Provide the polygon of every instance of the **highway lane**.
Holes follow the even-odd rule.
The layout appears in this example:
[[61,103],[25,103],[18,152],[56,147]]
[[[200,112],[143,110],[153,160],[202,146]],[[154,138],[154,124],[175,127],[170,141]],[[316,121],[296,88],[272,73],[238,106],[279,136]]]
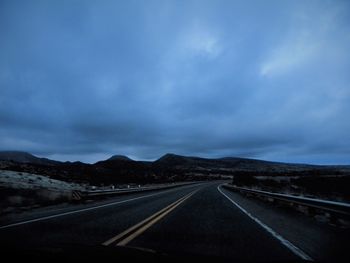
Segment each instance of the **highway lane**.
[[233,194],[218,187],[220,183],[205,183],[149,193],[141,193],[118,197],[88,205],[81,205],[67,208],[52,212],[41,212],[42,220],[36,220],[36,216],[27,217],[24,224],[16,224],[0,228],[0,246],[10,248],[42,249],[71,248],[79,247],[88,248],[94,246],[105,247],[117,252],[121,248],[135,248],[188,258],[200,256],[231,260],[272,261],[294,261],[313,258],[303,250],[302,242],[298,242],[298,246],[274,232],[274,223],[270,220],[268,225],[263,225],[254,219],[254,215],[249,216],[243,207],[239,207],[232,203],[238,200]]
[[116,232],[121,231],[149,216],[171,203],[194,190],[203,186],[199,185],[195,185],[180,187],[168,190],[127,195],[115,198],[111,201],[103,201],[92,205],[63,209],[58,212],[50,213],[42,213],[40,217],[29,217],[22,221],[8,224],[0,226],[0,245],[6,244],[7,246],[35,248],[46,247],[64,247],[78,245],[89,245],[100,244]]
[[[86,200],[82,202],[70,203],[69,204],[65,203],[57,205],[47,207],[43,207],[35,209],[31,211],[25,211],[21,213],[10,214],[0,217],[0,229],[5,228],[11,227],[15,225],[25,224],[32,221],[39,221],[46,220],[46,218],[58,217],[65,216],[69,214],[77,214],[83,212],[102,208],[136,200],[143,199],[176,191],[179,189],[185,189],[193,185],[180,186],[182,187],[160,190],[137,192],[128,194],[124,194],[106,197],[101,197],[93,198]],[[204,183],[199,183],[195,185],[200,185]]]
[[267,226],[271,227],[275,233],[280,234],[284,239],[289,241],[295,246],[300,248],[315,261],[338,262],[348,262],[350,259],[350,229],[345,227],[341,227],[323,222],[324,218],[319,217],[320,221],[291,209],[283,206],[279,206],[274,203],[266,202],[253,197],[249,198],[236,192],[229,191],[221,189],[231,200],[244,209],[254,217]]
[[217,257],[229,260],[242,261],[292,261],[301,260],[300,256],[295,254],[278,240],[259,225],[250,219],[223,196],[217,189],[217,183],[200,190],[185,203],[166,217],[161,221],[154,225],[141,235],[126,245],[133,247],[145,247],[157,251],[164,251],[169,254],[200,255],[213,258]]

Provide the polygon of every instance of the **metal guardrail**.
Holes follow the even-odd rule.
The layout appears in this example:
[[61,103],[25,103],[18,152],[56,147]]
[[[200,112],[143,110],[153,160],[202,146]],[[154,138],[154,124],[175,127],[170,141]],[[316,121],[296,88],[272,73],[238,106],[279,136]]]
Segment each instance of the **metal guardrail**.
[[138,192],[151,191],[155,190],[166,189],[182,186],[198,183],[201,183],[199,182],[189,182],[187,183],[182,183],[167,185],[157,186],[147,187],[129,188],[123,189],[103,190],[82,191],[80,194],[82,199],[90,197],[105,196],[116,195],[132,193]]
[[350,203],[337,202],[312,198],[291,195],[264,191],[251,189],[226,184],[222,186],[229,190],[239,192],[245,194],[251,195],[273,202],[277,201],[280,203],[286,203],[290,206],[299,206],[299,208],[304,208],[304,212],[311,214],[326,213],[327,216],[334,219],[339,217],[343,219],[350,220]]

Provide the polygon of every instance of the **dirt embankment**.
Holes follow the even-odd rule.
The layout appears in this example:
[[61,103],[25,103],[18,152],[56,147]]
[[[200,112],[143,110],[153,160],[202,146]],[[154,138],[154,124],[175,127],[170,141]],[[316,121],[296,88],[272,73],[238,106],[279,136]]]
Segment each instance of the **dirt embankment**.
[[73,195],[73,191],[77,191],[84,190],[84,187],[80,185],[66,182],[39,175],[13,171],[0,170],[0,214],[3,214],[20,210],[26,210],[42,206],[70,201],[74,199]]

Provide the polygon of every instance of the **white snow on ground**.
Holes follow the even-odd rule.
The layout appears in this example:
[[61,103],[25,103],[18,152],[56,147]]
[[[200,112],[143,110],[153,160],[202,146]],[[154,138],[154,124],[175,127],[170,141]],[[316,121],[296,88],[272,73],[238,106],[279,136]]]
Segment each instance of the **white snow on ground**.
[[66,182],[54,179],[44,176],[22,172],[11,171],[5,170],[0,170],[0,187],[10,188],[15,189],[39,189],[46,188],[44,189],[63,190],[85,190],[81,185]]

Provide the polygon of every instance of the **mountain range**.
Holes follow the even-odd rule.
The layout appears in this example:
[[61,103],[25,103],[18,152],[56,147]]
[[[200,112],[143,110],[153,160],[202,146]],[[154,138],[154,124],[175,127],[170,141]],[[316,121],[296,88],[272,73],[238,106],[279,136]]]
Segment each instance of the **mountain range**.
[[129,182],[136,182],[148,183],[155,182],[214,179],[231,177],[235,175],[283,175],[346,174],[350,174],[350,166],[334,166],[282,163],[253,159],[233,157],[229,157],[213,159],[205,158],[184,156],[173,154],[166,154],[154,162],[136,161],[122,155],[115,155],[106,160],[99,161],[93,164],[88,164],[80,162],[62,162],[38,157],[26,152],[14,151],[0,151],[0,169],[11,170],[40,174],[68,181],[76,181],[90,183],[105,184]]

